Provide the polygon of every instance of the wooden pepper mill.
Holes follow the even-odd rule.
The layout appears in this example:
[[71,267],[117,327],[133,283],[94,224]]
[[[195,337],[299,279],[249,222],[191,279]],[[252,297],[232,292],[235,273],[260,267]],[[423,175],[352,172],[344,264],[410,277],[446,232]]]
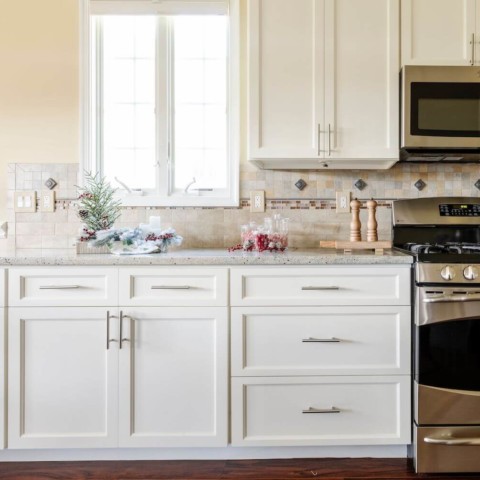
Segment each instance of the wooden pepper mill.
[[368,212],[367,233],[367,241],[372,242],[378,241],[378,235],[377,230],[378,224],[376,220],[376,212],[377,202],[372,199],[367,201],[366,205],[367,205]]
[[352,220],[350,224],[350,241],[354,242],[361,241],[361,229],[360,214],[360,210],[361,202],[355,199],[350,202],[350,206],[352,211]]

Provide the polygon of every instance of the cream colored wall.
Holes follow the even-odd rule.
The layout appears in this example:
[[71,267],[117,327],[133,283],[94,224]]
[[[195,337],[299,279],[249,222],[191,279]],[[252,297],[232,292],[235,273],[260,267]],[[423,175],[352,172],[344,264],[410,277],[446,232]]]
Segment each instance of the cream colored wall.
[[78,162],[79,142],[79,67],[78,0],[2,0],[0,19],[0,219],[6,218],[7,180],[6,169],[8,163],[63,163]]

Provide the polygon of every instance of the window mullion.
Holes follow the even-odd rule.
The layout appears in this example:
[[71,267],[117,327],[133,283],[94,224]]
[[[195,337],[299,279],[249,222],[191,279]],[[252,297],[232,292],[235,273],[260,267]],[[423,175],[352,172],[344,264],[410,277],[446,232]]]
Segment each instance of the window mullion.
[[157,190],[162,198],[167,196],[169,188],[169,157],[171,154],[169,146],[169,107],[167,99],[169,98],[168,59],[169,59],[168,44],[168,19],[164,16],[157,16],[156,43],[156,66],[155,70],[156,74],[156,134],[157,184]]

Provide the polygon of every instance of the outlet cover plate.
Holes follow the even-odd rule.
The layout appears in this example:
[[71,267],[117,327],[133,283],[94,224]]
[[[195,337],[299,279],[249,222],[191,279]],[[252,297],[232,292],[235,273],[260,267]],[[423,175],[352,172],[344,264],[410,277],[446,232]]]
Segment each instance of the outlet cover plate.
[[14,194],[14,212],[31,213],[36,213],[36,191],[16,191]]
[[336,213],[350,213],[351,209],[350,210],[351,192],[349,191],[339,191],[341,192],[336,192]]
[[42,191],[40,194],[40,210],[43,212],[54,212],[55,210],[55,192],[54,190],[50,190],[48,191]]
[[250,211],[253,212],[265,212],[265,191],[261,190],[256,190],[258,191],[251,191],[250,196]]

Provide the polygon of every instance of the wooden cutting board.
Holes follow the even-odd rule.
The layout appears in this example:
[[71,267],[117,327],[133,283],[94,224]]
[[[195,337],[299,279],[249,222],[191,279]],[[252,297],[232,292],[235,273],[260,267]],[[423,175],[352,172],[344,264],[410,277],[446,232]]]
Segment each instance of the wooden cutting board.
[[364,241],[320,241],[320,248],[326,248],[343,249],[345,253],[350,253],[354,250],[375,250],[375,253],[383,254],[385,249],[389,249],[392,248],[392,241],[376,241],[372,242]]

